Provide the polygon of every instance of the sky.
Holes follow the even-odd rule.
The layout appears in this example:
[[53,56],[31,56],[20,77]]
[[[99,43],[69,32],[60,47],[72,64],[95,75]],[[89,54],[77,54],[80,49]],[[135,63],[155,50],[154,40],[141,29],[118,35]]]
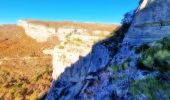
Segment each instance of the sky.
[[125,13],[134,9],[137,7],[139,0],[0,0],[0,24],[13,24],[17,22],[17,20],[22,19],[33,19],[38,20],[57,21],[69,21],[88,22],[100,23],[113,24],[119,24]]

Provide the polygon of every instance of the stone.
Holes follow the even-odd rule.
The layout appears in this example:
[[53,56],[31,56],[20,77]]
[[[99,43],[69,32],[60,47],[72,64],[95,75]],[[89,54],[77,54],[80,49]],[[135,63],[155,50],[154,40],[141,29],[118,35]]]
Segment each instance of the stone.
[[106,48],[102,45],[100,44],[96,44],[98,45],[94,46],[93,50],[92,50],[93,52],[89,54],[85,57],[83,57],[69,67],[68,66],[62,74],[61,74],[59,78],[61,78],[63,80],[73,82],[77,82],[85,80],[88,75],[88,74],[96,72],[104,68],[109,62],[109,53]]
[[26,34],[37,41],[38,42],[43,42],[47,41],[50,36],[55,34],[56,32],[55,28],[53,28],[47,27],[43,25],[39,25],[30,23],[29,22],[28,20],[19,20],[17,24],[19,26],[23,27],[25,31]]
[[124,43],[129,42],[130,42],[131,45],[140,45],[144,43],[152,42],[156,40],[158,40],[164,37],[170,36],[170,0],[142,0],[142,1],[138,9],[135,14],[135,16],[127,33],[124,39]]
[[[113,28],[112,25],[105,25],[93,24],[87,23],[69,22],[48,22],[44,21],[30,20],[19,20],[17,23],[17,25],[23,27],[25,31],[26,34],[37,41],[38,42],[47,42],[51,38],[55,36],[56,37],[58,37],[59,41],[62,41],[66,39],[65,37],[66,37],[72,34],[73,33],[88,34],[99,35],[103,36],[104,35],[110,35],[110,33],[118,26],[114,25],[113,24]],[[74,37],[77,37],[79,35],[74,35]],[[56,44],[57,46],[57,43]]]
[[[97,73],[100,70],[105,68],[109,62],[109,53],[106,47],[100,44],[96,44],[92,49],[92,52],[90,53],[85,57],[80,58],[80,59],[69,67],[66,68],[63,73],[59,76],[58,80],[54,81],[49,93],[48,94],[47,99],[50,99],[59,97],[62,99],[70,100],[76,97],[82,90],[86,85],[88,80],[97,80],[96,76],[90,76],[89,74],[93,73]],[[61,84],[63,85],[60,85]]]
[[[93,61],[90,61],[91,56],[92,55],[88,54],[92,52],[93,45],[94,45],[98,42],[103,40],[112,34],[112,30],[116,28],[111,25],[90,24],[86,23],[68,22],[47,22],[43,21],[27,20],[19,20],[17,25],[23,27],[27,35],[31,37],[37,41],[38,42],[52,43],[52,47],[48,48],[45,48],[42,52],[47,55],[52,55],[53,61],[52,60],[53,66],[53,72],[52,76],[55,81],[63,72],[64,72],[66,68],[73,66],[84,66],[87,67],[92,66],[92,69],[88,70],[91,71],[93,70],[93,72],[96,71],[95,66],[102,68],[105,64],[106,61],[108,60],[107,55],[101,55],[102,54],[107,54],[108,52],[105,48],[104,46],[100,46],[96,45],[96,47],[94,47]],[[57,43],[53,43],[56,41],[50,40],[53,36],[57,37]],[[75,81],[79,78],[74,77],[75,78],[70,80]],[[104,57],[102,58],[98,58],[98,53],[99,55],[100,53],[100,57]],[[98,61],[103,58],[105,59],[102,61]],[[81,70],[82,73],[84,73],[84,70]],[[82,58],[85,58],[82,60],[78,60]],[[97,49],[101,47],[101,50]],[[69,74],[73,72],[70,72],[66,74]],[[98,66],[98,63],[102,63],[100,64]],[[83,65],[82,64],[83,61]]]
[[101,45],[95,45],[93,50],[92,53],[92,57],[91,62],[89,66],[89,71],[87,72],[91,73],[96,72],[100,69],[102,69],[108,64],[109,60],[109,53],[106,47]]
[[[116,54],[111,53],[108,47],[111,46],[104,46],[99,43],[93,46],[92,50],[86,56],[82,56],[79,60],[73,63],[69,63],[69,67],[64,67],[61,74],[60,72],[60,77],[54,81],[50,91],[47,96],[47,100],[54,99],[58,99],[73,100],[71,99],[80,100],[122,100],[128,100],[135,99],[135,95],[140,100],[149,98],[144,94],[142,90],[140,95],[136,95],[132,93],[131,89],[133,83],[137,82],[140,80],[142,81],[149,78],[155,78],[159,76],[159,73],[155,72],[146,72],[139,70],[136,66],[136,61],[140,55],[136,54],[134,47],[146,43],[161,39],[163,37],[170,36],[170,12],[169,14],[170,8],[170,0],[142,0],[142,1],[136,12],[130,28],[125,36],[123,41],[122,46]],[[111,65],[115,65],[119,67],[119,71],[115,71],[114,70],[107,68],[113,66]],[[161,99],[164,92],[164,90],[157,94],[160,95],[158,99]],[[108,44],[114,47],[110,41]],[[165,93],[165,99],[169,96]],[[124,65],[126,62],[126,68]],[[76,57],[76,55],[73,56]],[[56,68],[57,71],[57,67]]]
[[[108,51],[105,46],[99,45],[95,45],[95,43],[104,39],[105,37],[106,39],[106,35],[97,35],[95,36],[87,34],[81,33],[74,33],[72,34],[68,35],[70,36],[63,37],[62,41],[54,48],[53,53],[53,79],[57,79],[65,70],[67,68],[73,66],[71,65],[78,66],[76,65],[81,66],[90,67],[90,65],[92,69],[89,69],[89,71],[96,71],[95,68],[96,67],[104,67],[107,62],[109,58],[108,53]],[[83,61],[81,59],[82,57]],[[84,73],[84,71],[81,72]],[[79,63],[82,62],[84,63]],[[93,46],[94,45],[96,46]]]

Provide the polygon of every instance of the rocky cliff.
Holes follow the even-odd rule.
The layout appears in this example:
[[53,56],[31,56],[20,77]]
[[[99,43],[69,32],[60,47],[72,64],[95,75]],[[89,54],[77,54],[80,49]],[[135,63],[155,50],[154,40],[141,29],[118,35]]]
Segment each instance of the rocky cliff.
[[33,24],[28,22],[29,21],[23,20],[19,20],[17,24],[17,25],[22,26],[25,30],[25,32],[26,34],[34,39],[35,39],[39,42],[42,42],[47,41],[48,38],[52,35],[56,33],[55,29],[53,28],[49,28],[42,25]]
[[[169,24],[168,20],[169,12],[168,14],[170,4],[168,0],[141,0],[141,2],[135,13],[133,20],[127,33],[125,33],[125,38],[121,41],[117,41],[120,32],[124,32],[125,28],[120,28],[117,34],[109,38],[95,44],[92,48],[91,52],[82,57],[79,57],[79,60],[71,64],[58,64],[55,71],[62,69],[58,73],[62,72],[58,78],[53,81],[51,88],[48,93],[46,99],[50,100],[59,99],[63,100],[80,99],[87,100],[85,99],[100,100],[110,100],[114,99],[119,100],[125,99],[130,100],[143,100],[158,99],[169,100],[170,96],[170,79],[169,75],[170,69],[170,62],[169,64],[170,56],[170,45],[169,43],[170,39],[168,38],[160,39],[169,36]],[[73,54],[70,53],[70,58],[74,58],[74,55],[78,60],[76,50],[74,54]],[[55,59],[65,59],[64,55],[60,57],[58,55],[61,53],[56,53],[58,58]],[[59,66],[64,65],[63,69]],[[72,50],[70,47],[67,51]],[[80,50],[84,50],[82,47]]]
[[48,48],[42,51],[46,54],[51,54],[53,57],[53,79],[57,79],[57,78],[61,73],[65,71],[65,69],[75,63],[81,58],[87,56],[92,50],[92,46],[96,43],[110,36],[111,36],[113,30],[114,30],[118,27],[113,25],[92,24],[86,23],[66,22],[47,22],[43,21],[27,20],[19,20],[18,23],[18,25],[23,27],[24,28],[27,35],[33,38],[39,42],[45,42],[51,37],[55,36],[57,37],[59,41],[54,48],[54,49],[49,50]]
[[77,33],[90,34],[109,34],[118,26],[114,25],[107,25],[87,23],[68,22],[50,22],[46,21],[28,20],[19,20],[17,24],[18,25],[24,28],[27,35],[35,39],[39,42],[43,42],[47,41],[50,37],[55,36],[57,36],[60,40],[61,41],[68,35],[75,32]]
[[[53,53],[53,78],[56,79],[57,79],[58,76],[65,71],[66,68],[72,66],[70,65],[74,64],[80,59],[87,56],[92,50],[93,45],[98,42],[102,40],[110,35],[111,35],[111,33],[107,34],[108,33],[102,33],[102,32],[95,34],[88,34],[85,32],[71,32],[64,36],[60,42],[60,44],[55,47]],[[104,50],[103,53],[105,53]],[[87,59],[90,60],[90,58]],[[103,59],[105,59],[104,57]]]
[[129,30],[124,40],[124,41],[128,42],[129,40],[133,45],[142,44],[148,42],[152,42],[161,38],[168,36],[170,36],[170,15],[169,10],[170,12],[169,4],[170,6],[170,1],[168,0],[143,0],[143,1],[137,10],[133,21]]

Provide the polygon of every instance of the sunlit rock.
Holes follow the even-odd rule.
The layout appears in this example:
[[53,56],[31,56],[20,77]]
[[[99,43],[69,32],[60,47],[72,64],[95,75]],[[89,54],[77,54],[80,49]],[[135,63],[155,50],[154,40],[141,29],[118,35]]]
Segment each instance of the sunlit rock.
[[[56,79],[60,74],[64,72],[67,67],[70,67],[82,58],[87,56],[91,52],[92,52],[93,45],[98,42],[104,39],[108,36],[108,34],[102,33],[96,35],[92,35],[87,33],[73,32],[75,31],[71,32],[73,33],[65,32],[65,36],[62,37],[60,44],[55,47],[53,53],[53,78]],[[84,66],[79,66],[82,67]]]
[[43,21],[27,20],[19,20],[18,23],[18,25],[24,28],[27,35],[33,38],[39,42],[45,42],[50,38],[54,36],[56,36],[57,37],[59,41],[53,49],[44,49],[42,52],[45,54],[51,54],[53,57],[53,78],[56,79],[64,72],[67,67],[70,67],[80,59],[83,57],[85,57],[92,51],[93,45],[102,40],[111,36],[112,31],[116,28],[114,25],[105,25],[85,23],[67,22],[47,22]]
[[[103,34],[107,35],[111,33],[117,26],[113,25],[107,25],[93,24],[87,23],[69,22],[48,22],[44,21],[28,20],[19,20],[17,24],[19,26],[23,27],[25,31],[25,33],[29,36],[33,38],[39,42],[46,42],[49,38],[53,36],[57,36],[62,42],[66,35],[67,36],[68,36],[73,33],[88,34],[92,32],[93,35],[95,33],[97,32],[98,35]],[[93,31],[95,32],[93,33],[92,31]]]
[[137,11],[133,20],[130,28],[128,32],[125,37],[124,42],[129,42],[133,45],[138,45],[149,42],[154,42],[152,41],[158,40],[164,37],[170,36],[170,1],[168,0],[143,0]]
[[53,49],[44,49],[42,52],[47,55],[53,55]]
[[25,32],[26,34],[39,42],[43,42],[47,41],[48,38],[52,35],[56,33],[56,32],[55,28],[52,28],[41,25],[34,24],[30,23],[26,20],[19,20],[17,24],[20,26],[22,26],[25,30]]

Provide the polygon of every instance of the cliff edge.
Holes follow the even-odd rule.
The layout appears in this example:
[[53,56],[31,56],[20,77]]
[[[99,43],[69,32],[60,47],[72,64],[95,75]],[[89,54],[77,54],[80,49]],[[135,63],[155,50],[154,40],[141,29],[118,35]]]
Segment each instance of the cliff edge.
[[[109,38],[99,42],[92,46],[92,50],[89,54],[84,57],[80,57],[79,60],[72,64],[63,71],[57,79],[53,81],[51,88],[48,93],[46,99],[49,100],[59,99],[63,100],[74,99],[82,99],[113,100],[113,99],[120,100],[124,99],[131,100],[135,99],[140,100],[161,99],[168,100],[170,96],[170,79],[169,74],[170,70],[170,66],[169,59],[170,61],[169,36],[169,10],[170,5],[169,0],[160,1],[162,0],[141,0],[139,7],[135,10],[134,15],[132,15],[133,19],[131,23],[123,23],[122,27],[117,31],[116,35],[114,35]],[[124,30],[126,25],[130,26],[127,33]],[[56,66],[56,70],[60,69],[60,66]],[[119,34],[123,32],[122,36]],[[123,41],[120,40],[124,37]]]

